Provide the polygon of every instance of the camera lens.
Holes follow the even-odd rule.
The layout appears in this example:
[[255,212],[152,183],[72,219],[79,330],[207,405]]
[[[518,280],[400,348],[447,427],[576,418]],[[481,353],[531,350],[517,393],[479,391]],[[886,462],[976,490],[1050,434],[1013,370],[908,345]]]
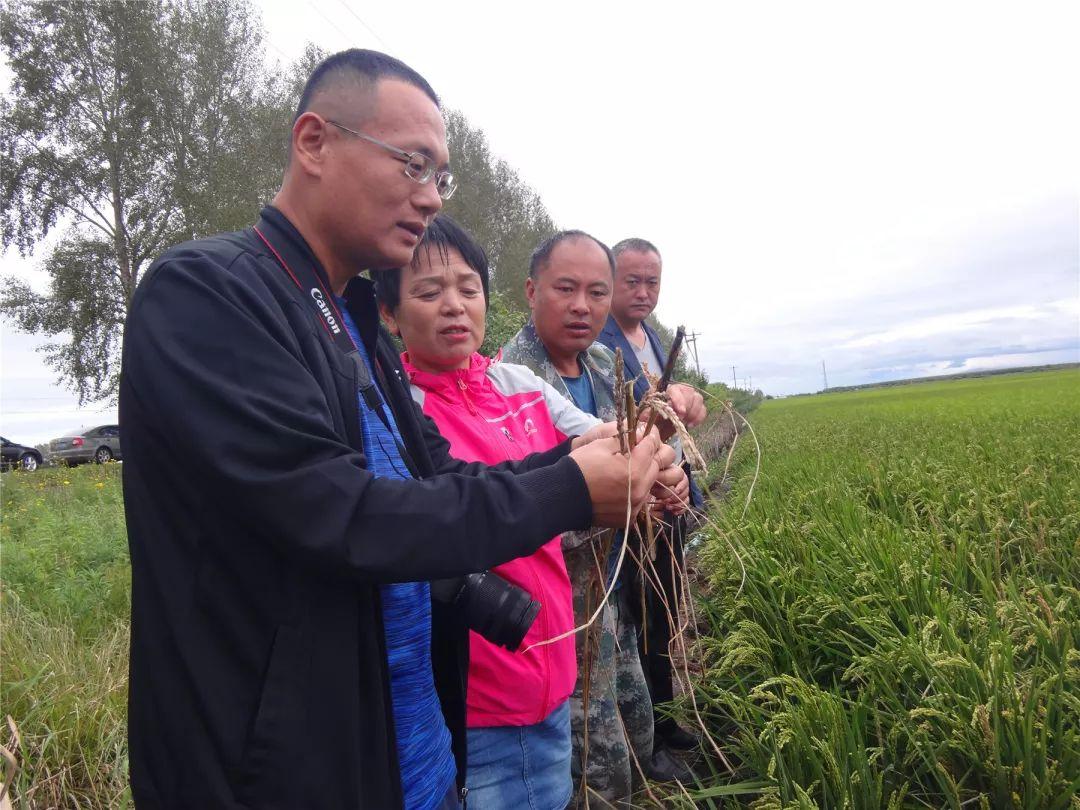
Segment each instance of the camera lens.
[[494,644],[504,647],[512,652],[517,651],[529,629],[537,617],[541,604],[533,599],[528,592],[489,571],[467,575],[459,580],[444,580],[432,584],[432,592],[436,599],[456,605],[460,609],[466,626]]

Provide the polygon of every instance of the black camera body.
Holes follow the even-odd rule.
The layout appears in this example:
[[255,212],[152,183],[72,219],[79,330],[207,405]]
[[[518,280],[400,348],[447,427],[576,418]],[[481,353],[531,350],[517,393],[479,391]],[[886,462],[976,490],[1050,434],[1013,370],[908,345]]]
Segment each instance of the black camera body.
[[431,596],[441,603],[457,608],[465,625],[489,641],[515,653],[539,613],[541,603],[532,599],[531,594],[490,571],[485,571],[456,578],[431,581]]

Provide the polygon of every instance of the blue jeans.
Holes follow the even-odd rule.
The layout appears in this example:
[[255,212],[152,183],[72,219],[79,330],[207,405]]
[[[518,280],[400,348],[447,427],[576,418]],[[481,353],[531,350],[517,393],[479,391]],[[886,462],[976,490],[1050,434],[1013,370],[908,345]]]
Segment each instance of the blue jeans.
[[568,702],[564,702],[542,721],[530,726],[504,726],[467,729],[467,807],[471,810],[563,810],[570,802],[572,791],[570,769],[571,747]]

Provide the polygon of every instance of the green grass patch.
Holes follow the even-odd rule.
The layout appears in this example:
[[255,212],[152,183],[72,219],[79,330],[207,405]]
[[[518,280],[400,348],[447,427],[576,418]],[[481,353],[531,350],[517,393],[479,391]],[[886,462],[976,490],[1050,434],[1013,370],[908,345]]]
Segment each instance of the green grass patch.
[[2,481],[2,522],[0,528],[0,648],[3,658],[0,673],[0,715],[11,715],[22,737],[16,752],[21,768],[14,785],[14,805],[21,808],[123,807],[129,804],[126,734],[126,695],[130,600],[130,575],[118,464],[4,474]]

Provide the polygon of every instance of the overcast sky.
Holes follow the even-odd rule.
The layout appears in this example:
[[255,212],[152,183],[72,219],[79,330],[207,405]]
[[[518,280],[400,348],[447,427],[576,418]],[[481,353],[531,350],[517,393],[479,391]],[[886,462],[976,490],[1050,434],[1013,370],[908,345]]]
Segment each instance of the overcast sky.
[[[774,394],[819,390],[824,359],[831,386],[979,369],[1080,360],[1080,50],[1074,44],[1080,16],[1077,4],[845,3],[547,3],[540,5],[413,2],[373,4],[347,0],[261,3],[270,60],[292,61],[309,40],[330,51],[353,46],[385,49],[422,71],[450,107],[459,108],[539,193],[559,226],[585,229],[608,243],[634,235],[657,243],[665,259],[660,319],[698,331],[701,364],[715,380],[737,377]],[[78,413],[32,349],[36,342],[3,327],[3,434],[26,442],[44,439],[67,427],[111,419],[112,412]],[[9,251],[4,268],[30,273]]]

